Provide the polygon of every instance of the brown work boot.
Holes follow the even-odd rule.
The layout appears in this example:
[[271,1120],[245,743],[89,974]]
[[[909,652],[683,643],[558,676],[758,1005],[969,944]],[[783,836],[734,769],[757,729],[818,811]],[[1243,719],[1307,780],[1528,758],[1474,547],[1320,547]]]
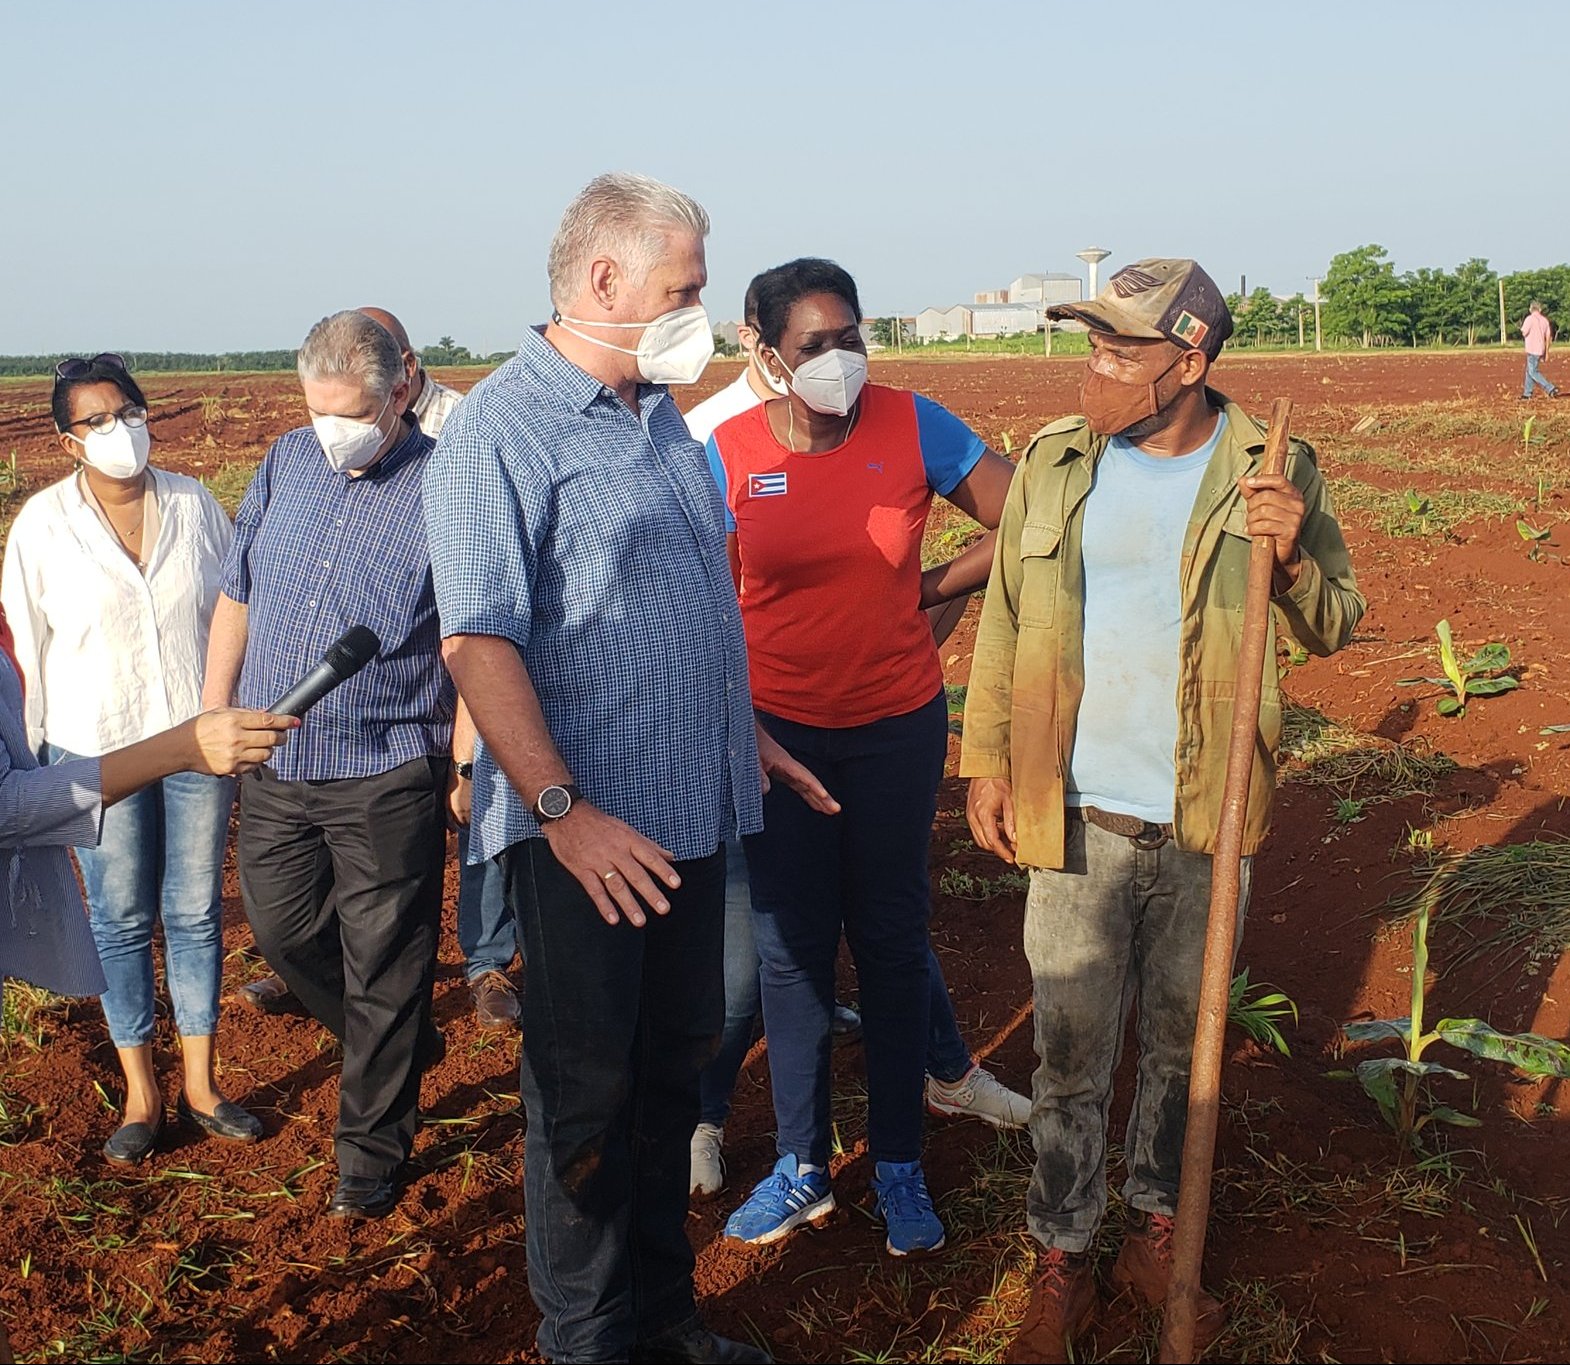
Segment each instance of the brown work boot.
[[238,987],[236,995],[240,1002],[257,1011],[274,1015],[301,1012],[302,1008],[299,1000],[281,978],[275,975],[270,975]]
[[1038,1254],[1037,1276],[1025,1317],[1002,1359],[1010,1365],[1028,1365],[1034,1361],[1049,1365],[1070,1360],[1075,1340],[1089,1324],[1099,1305],[1089,1253],[1071,1254],[1055,1248]]
[[[1171,1274],[1174,1219],[1169,1216],[1131,1209],[1124,1241],[1112,1273],[1112,1283],[1121,1290],[1133,1290],[1149,1307],[1164,1305]],[[1201,1289],[1196,1297],[1195,1352],[1202,1352],[1219,1336],[1226,1323],[1226,1313],[1219,1301]]]
[[474,1003],[477,1022],[482,1029],[497,1030],[516,1027],[520,1011],[515,990],[510,980],[502,972],[491,970],[469,983]]

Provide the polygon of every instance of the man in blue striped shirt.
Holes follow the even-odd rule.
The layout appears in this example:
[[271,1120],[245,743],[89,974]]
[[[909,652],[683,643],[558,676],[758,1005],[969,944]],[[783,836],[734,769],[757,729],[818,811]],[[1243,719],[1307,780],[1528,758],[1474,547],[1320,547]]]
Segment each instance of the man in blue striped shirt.
[[259,949],[312,1015],[343,1042],[344,1057],[335,1143],[340,1177],[328,1215],[377,1218],[394,1207],[398,1175],[413,1145],[420,1074],[441,1046],[430,1019],[441,903],[454,690],[443,664],[423,509],[423,481],[433,444],[404,413],[408,385],[398,345],[379,323],[348,310],[322,320],[306,338],[297,363],[313,425],[286,433],[270,448],[242,502],[212,630],[203,702],[219,705],[236,689],[246,705],[264,709],[321,659],[327,647],[353,625],[368,625],[381,641],[378,657],[308,711],[293,743],[241,783],[238,858],[242,893]]
[[478,730],[470,858],[502,856],[524,950],[522,1093],[529,1118],[525,1167],[530,1288],[543,1316],[538,1345],[551,1360],[767,1361],[766,1354],[711,1334],[697,1317],[686,1229],[688,1141],[698,1117],[698,1078],[722,1027],[723,841],[761,828],[760,764],[830,812],[838,808],[809,775],[755,729],[740,618],[727,557],[718,490],[665,385],[695,380],[712,351],[712,331],[700,305],[708,216],[690,197],[640,176],[609,175],[596,179],[569,205],[551,250],[552,324],[526,333],[518,354],[474,389],[445,426],[426,478],[426,511],[447,660]]

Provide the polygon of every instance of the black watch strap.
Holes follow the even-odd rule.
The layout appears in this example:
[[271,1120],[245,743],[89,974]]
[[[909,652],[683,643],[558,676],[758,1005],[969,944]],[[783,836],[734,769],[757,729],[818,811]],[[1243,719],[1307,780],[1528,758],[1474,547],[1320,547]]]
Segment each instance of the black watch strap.
[[471,761],[455,761],[453,766],[456,774],[460,779],[472,780],[475,763]]

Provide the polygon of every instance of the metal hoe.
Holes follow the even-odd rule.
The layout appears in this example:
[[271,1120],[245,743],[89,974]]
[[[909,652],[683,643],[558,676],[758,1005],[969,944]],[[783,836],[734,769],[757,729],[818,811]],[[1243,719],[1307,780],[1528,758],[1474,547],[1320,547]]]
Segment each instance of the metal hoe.
[[[1193,1362],[1197,1302],[1209,1209],[1220,1099],[1220,1076],[1240,894],[1242,839],[1256,747],[1275,555],[1274,537],[1265,535],[1252,538],[1248,571],[1236,689],[1221,814],[1216,838],[1196,1034],[1193,1048],[1187,1118],[1173,1246],[1173,1262],[1160,1341],[1159,1360],[1177,1365]],[[1292,404],[1284,397],[1273,402],[1262,474],[1284,473]]]

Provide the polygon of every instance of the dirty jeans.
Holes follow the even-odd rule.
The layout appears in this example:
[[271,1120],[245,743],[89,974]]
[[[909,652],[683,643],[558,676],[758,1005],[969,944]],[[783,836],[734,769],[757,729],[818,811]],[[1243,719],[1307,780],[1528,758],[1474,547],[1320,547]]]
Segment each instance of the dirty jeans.
[[[1170,842],[1155,850],[1140,850],[1129,839],[1075,819],[1071,812],[1063,871],[1032,870],[1023,939],[1034,982],[1035,1043],[1038,1057],[1030,1125],[1037,1161],[1026,1204],[1029,1230],[1043,1245],[1076,1254],[1092,1248],[1107,1205],[1105,1171],[1108,1114],[1129,1011],[1137,1000],[1138,1077],[1125,1146],[1128,1175],[1122,1195],[1134,1209],[1169,1215],[1175,1213],[1211,878],[1210,856],[1182,851]],[[1244,859],[1238,921],[1240,933],[1251,880],[1251,860]]]
[[718,1044],[723,1015],[724,851],[674,865],[682,884],[669,894],[670,913],[649,917],[644,928],[606,924],[575,877],[559,864],[543,838],[517,842],[500,856],[523,956],[521,1087],[527,1118],[524,1168],[528,1283],[542,1318],[536,1342],[547,1359],[559,1361],[627,1360],[635,1345],[694,1317],[693,1254],[687,1231],[690,1138],[699,1118],[699,1076]]

